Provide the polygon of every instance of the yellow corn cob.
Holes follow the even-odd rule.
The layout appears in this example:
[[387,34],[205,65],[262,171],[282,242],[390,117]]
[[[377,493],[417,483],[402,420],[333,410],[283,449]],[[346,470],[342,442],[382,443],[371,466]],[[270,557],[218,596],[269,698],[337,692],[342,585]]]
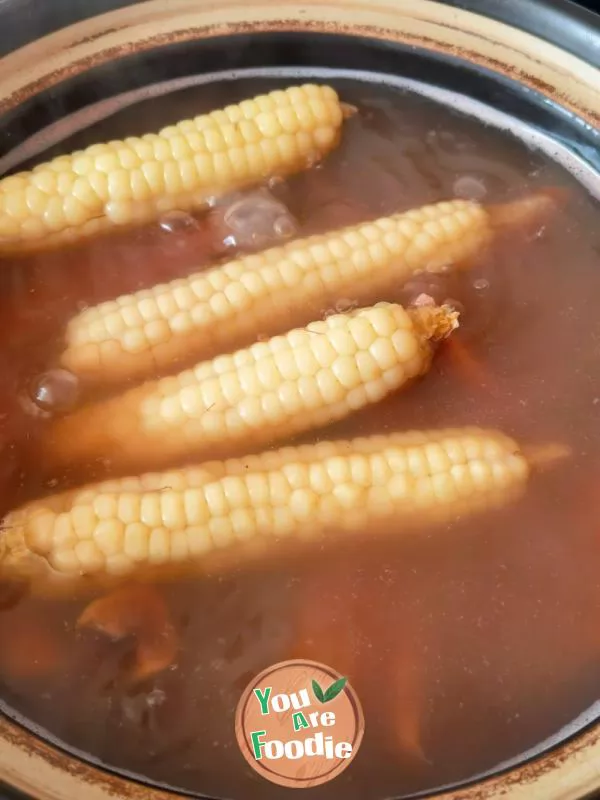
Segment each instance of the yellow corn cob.
[[124,394],[81,409],[51,426],[45,453],[53,469],[99,458],[109,458],[113,468],[137,469],[143,466],[174,463],[190,456],[198,458],[226,456],[241,450],[246,452],[311,429],[324,426],[386,396],[427,371],[434,351],[433,342],[447,336],[457,325],[457,313],[446,307],[420,308],[406,311],[399,305],[382,303],[373,307],[336,315],[229,355],[224,355],[175,376],[147,383]]
[[262,469],[277,469],[290,460],[300,461],[309,461],[317,455],[321,457],[345,454],[348,446],[347,441],[335,441],[324,440],[316,444],[281,447],[243,456],[242,458],[210,461],[190,466],[159,472],[150,472],[137,476],[128,475],[123,477],[112,478],[56,494],[44,499],[47,507],[59,512],[70,506],[84,503],[99,493],[137,493],[195,488],[203,485],[210,480],[216,480],[227,474],[239,474],[249,470]]
[[476,204],[458,199],[295,242],[254,255],[250,255],[198,274],[100,304],[79,314],[68,324],[62,365],[88,382],[117,383],[130,378],[144,378],[172,370],[178,361],[193,362],[249,344],[260,335],[273,335],[304,324],[318,316],[326,303],[344,294],[360,303],[386,299],[381,295],[421,271],[435,272],[475,255],[490,237],[491,227],[488,212]]
[[335,91],[329,86],[305,85],[274,92],[167,127],[158,133],[95,145],[0,181],[0,251],[18,252],[70,243],[115,227],[146,222],[171,209],[190,209],[202,207],[209,198],[258,182],[270,176],[291,174],[306,167],[309,162],[323,157],[337,145],[345,112]]
[[341,230],[296,241],[183,278],[91,307],[70,320],[61,364],[89,383],[115,384],[130,379],[141,379],[173,370],[178,362],[202,359],[249,344],[259,335],[270,336],[306,323],[319,314],[325,304],[346,295],[361,304],[382,299],[391,288],[400,286],[417,272],[435,272],[454,265],[465,265],[490,239],[496,228],[514,228],[548,217],[556,207],[555,194],[547,191],[504,205],[484,207],[462,200],[440,203]]
[[218,554],[228,553],[239,567],[240,559],[250,559],[281,538],[310,539],[331,529],[368,534],[370,523],[391,518],[403,527],[395,529],[400,535],[415,524],[448,520],[506,503],[525,487],[531,466],[515,442],[498,432],[467,428],[397,434],[308,445],[205,466],[205,480],[198,480],[202,467],[180,471],[172,488],[155,486],[156,477],[135,479],[128,486],[104,483],[33,502],[9,514],[3,522],[1,571],[5,575],[34,577],[40,590],[44,583],[65,580],[70,584],[81,576],[105,578],[123,576],[148,568],[158,568],[158,575],[169,576],[171,567],[191,571],[228,565]]

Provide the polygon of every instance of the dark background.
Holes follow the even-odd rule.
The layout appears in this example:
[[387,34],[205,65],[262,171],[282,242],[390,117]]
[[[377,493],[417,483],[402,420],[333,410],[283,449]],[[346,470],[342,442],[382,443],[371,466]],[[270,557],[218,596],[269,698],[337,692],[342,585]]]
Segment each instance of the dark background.
[[[0,23],[2,34],[0,45],[0,57],[42,36],[62,28],[69,24],[104,12],[135,4],[143,0],[0,0]],[[503,11],[516,19],[522,14],[544,14],[537,0],[444,0],[451,4],[467,7],[494,16],[503,16]],[[0,785],[0,800],[29,800],[25,796]],[[600,0],[579,0],[573,4],[589,11],[600,13]],[[543,5],[551,7],[555,5],[551,0],[544,0]],[[600,800],[600,794],[593,796]],[[591,45],[595,50],[595,42]],[[593,60],[600,58],[599,54]]]

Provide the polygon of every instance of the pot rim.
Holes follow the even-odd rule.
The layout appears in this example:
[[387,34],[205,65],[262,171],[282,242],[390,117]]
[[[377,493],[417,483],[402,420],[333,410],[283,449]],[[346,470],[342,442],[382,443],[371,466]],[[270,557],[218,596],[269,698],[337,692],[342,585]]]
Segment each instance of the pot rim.
[[[414,45],[431,52],[458,57],[520,83],[546,96],[596,128],[600,121],[600,56],[592,41],[600,38],[600,22],[590,13],[556,0],[532,0],[531,5],[572,21],[572,25],[545,36],[533,9],[518,28],[510,24],[517,15],[508,3],[497,4],[497,0],[459,0],[455,3],[430,0],[295,0],[254,0],[250,12],[244,0],[150,0],[79,22],[40,39],[4,57],[0,85],[0,113],[10,111],[29,98],[71,76],[120,57],[172,43],[238,33],[285,31],[340,33]],[[80,796],[84,782],[87,800],[111,800],[116,796],[133,800],[164,800],[183,796],[95,767],[35,735],[6,716],[0,714],[0,780],[33,797],[49,800],[70,800]],[[425,796],[448,800],[575,800],[600,787],[600,777],[592,762],[600,758],[600,725],[594,725],[570,740],[514,768],[475,783]],[[587,30],[587,61],[580,57],[577,45],[583,29]],[[487,17],[473,12],[474,7],[491,13]]]
[[[164,44],[251,31],[317,31],[358,35],[416,45],[432,51],[460,57],[519,82],[547,96],[595,126],[600,125],[600,84],[597,67],[546,39],[500,21],[436,0],[306,0],[257,0],[252,7],[252,19],[243,0],[220,0],[218,5],[202,0],[193,4],[188,0],[149,0],[87,19],[42,38],[2,58],[4,69],[0,81],[0,114],[10,110],[28,98],[74,74],[133,52],[141,52]],[[556,9],[558,0],[535,0],[551,9]],[[565,36],[578,34],[579,26],[564,29]],[[571,4],[566,0],[559,7],[566,15]],[[600,37],[600,22],[589,27]],[[476,6],[480,0],[466,0],[469,6]],[[575,47],[577,37],[569,43]]]
[[513,26],[541,38],[582,59],[594,66],[600,68],[600,49],[590,34],[590,30],[600,36],[600,16],[588,9],[575,4],[572,0],[529,0],[525,3],[500,3],[495,0],[440,0],[440,1]]

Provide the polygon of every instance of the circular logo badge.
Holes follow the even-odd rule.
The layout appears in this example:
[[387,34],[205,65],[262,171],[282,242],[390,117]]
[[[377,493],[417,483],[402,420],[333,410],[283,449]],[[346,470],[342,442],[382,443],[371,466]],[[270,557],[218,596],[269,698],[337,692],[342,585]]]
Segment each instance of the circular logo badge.
[[346,769],[358,752],[364,733],[364,717],[358,697],[346,678],[327,666],[312,661],[291,660],[279,663],[265,670],[250,682],[239,701],[236,714],[236,737],[243,755],[252,768],[267,780],[286,787],[305,788],[313,787],[330,781]]

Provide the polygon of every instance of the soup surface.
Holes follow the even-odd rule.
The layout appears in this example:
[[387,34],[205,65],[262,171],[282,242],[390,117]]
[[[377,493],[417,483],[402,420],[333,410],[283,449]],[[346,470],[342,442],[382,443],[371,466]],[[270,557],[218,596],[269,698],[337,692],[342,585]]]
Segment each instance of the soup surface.
[[[270,785],[249,770],[236,744],[233,723],[236,704],[249,679],[271,664],[294,656],[320,660],[350,677],[364,708],[367,732],[358,756],[338,779],[318,789],[319,797],[372,798],[401,797],[472,777],[528,750],[563,728],[597,700],[600,687],[600,583],[598,572],[600,489],[600,315],[600,232],[597,205],[568,173],[517,140],[415,94],[341,79],[332,85],[360,112],[346,123],[341,145],[319,165],[247,196],[250,209],[243,233],[232,231],[226,204],[194,217],[171,213],[145,228],[55,252],[5,260],[0,271],[0,434],[3,444],[0,491],[3,513],[29,499],[73,484],[73,474],[41,475],[33,452],[54,414],[72,403],[78,387],[68,377],[52,371],[68,319],[86,306],[187,274],[252,247],[264,248],[292,234],[300,237],[458,196],[498,204],[550,187],[564,190],[556,214],[502,234],[469,270],[416,278],[384,299],[410,303],[423,295],[451,302],[462,311],[460,329],[438,350],[429,374],[414,386],[303,440],[357,436],[408,429],[469,425],[497,428],[521,442],[555,442],[570,446],[571,457],[531,481],[524,498],[500,511],[427,527],[414,536],[399,536],[393,526],[363,532],[333,546],[315,543],[252,565],[157,586],[155,595],[143,595],[159,629],[166,609],[177,643],[170,666],[134,684],[128,681],[137,634],[116,639],[75,625],[90,597],[38,599],[7,581],[0,585],[0,692],[8,711],[101,763],[174,787],[211,796],[243,799],[281,797],[292,791]],[[282,81],[252,79],[183,90],[134,104],[38,156],[38,161],[96,142],[158,130],[161,126],[283,85]],[[81,482],[111,475],[110,457],[75,479]],[[332,298],[322,315],[356,304],[350,296]],[[279,205],[273,225],[272,202]]]

